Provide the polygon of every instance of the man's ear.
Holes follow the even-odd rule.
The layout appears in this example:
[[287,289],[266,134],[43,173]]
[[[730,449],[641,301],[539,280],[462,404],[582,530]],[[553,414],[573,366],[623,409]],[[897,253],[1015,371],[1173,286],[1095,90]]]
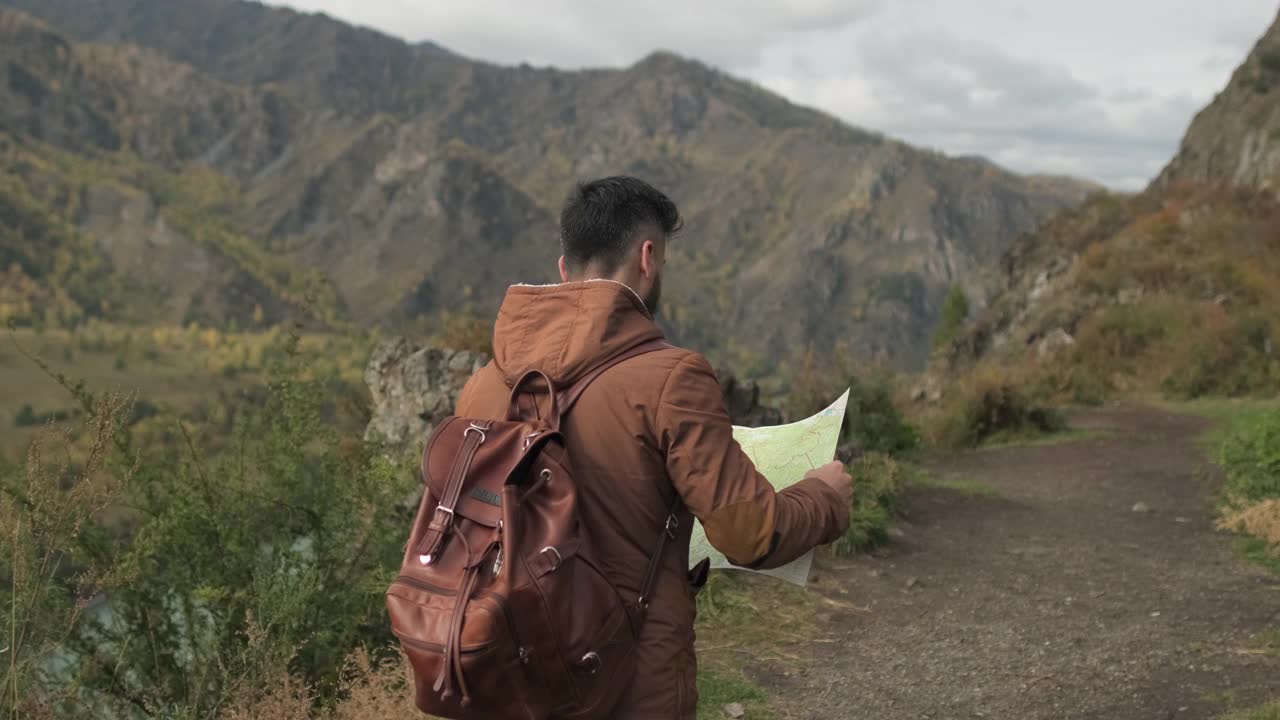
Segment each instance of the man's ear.
[[559,271],[562,282],[568,282],[568,274],[566,264],[563,254],[559,259],[558,264]]
[[640,263],[642,276],[647,277],[652,277],[657,270],[656,261],[656,244],[651,240],[644,240],[641,245],[640,250]]

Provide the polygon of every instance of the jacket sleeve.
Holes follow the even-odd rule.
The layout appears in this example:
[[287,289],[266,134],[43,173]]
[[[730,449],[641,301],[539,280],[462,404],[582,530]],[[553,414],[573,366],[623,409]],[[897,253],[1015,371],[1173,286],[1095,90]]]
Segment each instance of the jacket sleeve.
[[817,478],[808,477],[778,493],[732,437],[732,424],[723,403],[719,382],[705,358],[691,353],[673,369],[662,391],[657,414],[657,433],[671,480],[691,512],[702,522],[711,544],[737,566],[768,569],[790,562],[815,546],[832,542],[847,529],[849,510],[837,493]]

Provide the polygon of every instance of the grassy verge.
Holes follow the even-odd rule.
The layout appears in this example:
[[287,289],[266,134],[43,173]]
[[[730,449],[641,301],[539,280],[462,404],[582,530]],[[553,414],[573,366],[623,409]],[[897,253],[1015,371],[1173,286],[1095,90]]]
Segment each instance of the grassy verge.
[[822,601],[816,594],[773,578],[745,572],[715,571],[698,597],[697,647],[699,667],[699,719],[724,717],[722,710],[727,703],[741,703],[748,718],[772,718],[768,693],[747,678],[743,671],[748,663],[767,664],[774,673],[780,667],[796,667],[805,661],[793,651],[795,646],[815,637],[818,631],[816,617]]
[[697,684],[699,696],[697,715],[698,720],[709,720],[725,718],[724,708],[727,704],[738,703],[744,707],[746,718],[763,720],[775,717],[768,709],[766,703],[766,695],[762,689],[732,672],[707,671],[700,673]]
[[1280,401],[1249,398],[1202,398],[1186,401],[1174,401],[1156,397],[1149,397],[1143,399],[1158,407],[1174,412],[1190,414],[1202,417],[1213,422],[1210,430],[1200,437],[1200,441],[1207,452],[1214,454],[1228,436],[1237,434],[1260,421],[1262,417],[1280,407]]
[[1194,413],[1213,420],[1213,428],[1200,439],[1211,458],[1223,470],[1224,482],[1216,497],[1219,529],[1238,533],[1237,549],[1244,558],[1280,574],[1280,403],[1273,401],[1213,399],[1180,404],[1177,409]]
[[984,497],[1002,497],[1001,492],[997,489],[979,481],[967,479],[952,479],[936,477],[927,473],[921,473],[915,481],[914,484],[920,487],[939,488],[963,494]]
[[1264,568],[1275,574],[1280,576],[1280,554],[1265,541],[1259,538],[1245,535],[1237,538],[1235,546],[1237,553],[1247,561]]
[[1084,442],[1108,437],[1109,433],[1103,430],[1079,429],[1066,428],[1061,430],[1010,437],[995,437],[979,446],[984,449],[997,449],[1017,447],[1034,447],[1060,445]]
[[1219,717],[1219,720],[1280,720],[1280,701],[1273,701],[1257,707],[1246,709],[1234,710]]
[[1274,626],[1260,635],[1256,642],[1257,648],[1270,657],[1280,658],[1280,626]]

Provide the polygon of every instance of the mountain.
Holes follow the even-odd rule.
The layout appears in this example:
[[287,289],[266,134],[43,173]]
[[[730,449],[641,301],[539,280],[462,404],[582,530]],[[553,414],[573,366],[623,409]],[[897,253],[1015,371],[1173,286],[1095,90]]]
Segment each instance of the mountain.
[[[1097,188],[1077,180],[1017,176],[978,158],[950,159],[850,126],[696,62],[658,52],[626,69],[569,72],[478,63],[431,44],[410,44],[323,17],[233,0],[0,0],[0,64],[0,132],[9,151],[0,170],[12,185],[47,187],[38,207],[84,247],[94,247],[119,289],[81,312],[153,320],[241,323],[303,312],[326,325],[397,325],[442,312],[490,314],[509,283],[553,279],[558,205],[575,180],[614,173],[638,174],[672,194],[686,217],[686,231],[672,246],[663,315],[674,338],[714,354],[769,369],[808,345],[846,343],[859,355],[920,364],[945,291],[960,284],[979,308],[999,283],[995,262],[1017,237]],[[24,288],[43,271],[28,261]]]
[[1144,192],[1132,197],[1099,194],[1016,241],[1002,260],[1003,288],[966,332],[932,358],[931,383],[959,377],[976,365],[990,363],[1027,372],[1028,382],[1050,394],[1077,401],[1097,401],[1116,391],[1157,391],[1176,396],[1268,394],[1280,391],[1280,171],[1280,21],[1276,20],[1216,98],[1193,121],[1176,156]]
[[1178,183],[1192,183],[1229,186],[1280,194],[1280,86],[1280,32],[1274,24],[1261,38],[1247,59],[1234,73],[1228,85],[1193,121],[1176,156],[1152,185],[1155,190],[1167,189]]

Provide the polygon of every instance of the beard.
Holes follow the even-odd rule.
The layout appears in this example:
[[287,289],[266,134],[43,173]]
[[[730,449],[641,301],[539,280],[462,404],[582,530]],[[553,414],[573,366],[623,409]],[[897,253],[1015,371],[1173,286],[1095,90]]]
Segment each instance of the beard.
[[659,311],[659,307],[661,296],[661,274],[655,277],[653,285],[642,301],[651,316],[657,317]]

